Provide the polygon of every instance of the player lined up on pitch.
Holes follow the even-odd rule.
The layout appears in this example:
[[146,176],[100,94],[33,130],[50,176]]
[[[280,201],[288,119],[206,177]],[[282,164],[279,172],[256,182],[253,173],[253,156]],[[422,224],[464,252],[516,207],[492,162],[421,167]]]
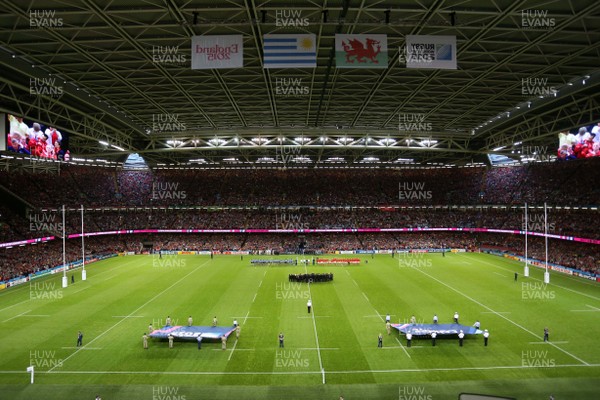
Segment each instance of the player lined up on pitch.
[[333,281],[333,273],[311,273],[309,274],[289,274],[288,278],[289,282],[314,283],[323,282],[328,282]]

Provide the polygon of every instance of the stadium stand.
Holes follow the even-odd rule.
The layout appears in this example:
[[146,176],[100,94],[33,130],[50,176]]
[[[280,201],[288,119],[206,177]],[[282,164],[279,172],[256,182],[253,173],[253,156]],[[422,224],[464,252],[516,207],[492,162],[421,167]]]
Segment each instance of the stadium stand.
[[[20,196],[27,197],[36,207],[56,207],[61,204],[74,207],[81,205],[97,207],[116,206],[239,206],[315,205],[336,206],[434,205],[452,205],[498,204],[507,205],[538,204],[548,201],[555,205],[596,205],[600,197],[592,175],[585,171],[600,168],[600,158],[592,158],[573,162],[494,168],[477,167],[467,168],[431,168],[364,170],[294,170],[196,170],[192,169],[143,171],[66,165],[62,168],[60,174],[13,172],[0,176],[0,185]],[[399,188],[402,184],[417,185],[432,194],[426,198],[399,198]],[[166,188],[174,188],[186,195],[178,197],[161,195]],[[36,193],[33,198],[26,195]]]
[[[598,158],[576,162],[499,168],[446,168],[387,170],[247,170],[144,170],[138,171],[67,165],[58,174],[18,172],[0,175],[0,186],[16,197],[26,197],[35,208],[23,213],[23,204],[1,204],[0,241],[4,243],[51,235],[56,237],[60,232],[32,228],[32,215],[50,214],[54,220],[60,221],[59,204],[73,208],[67,212],[66,233],[77,233],[81,230],[80,203],[85,207],[85,229],[89,232],[142,229],[298,229],[425,228],[448,227],[524,230],[522,203],[526,201],[535,206],[529,213],[535,217],[532,230],[540,231],[541,204],[548,200],[551,207],[548,217],[550,233],[599,239],[600,231],[589,221],[597,219],[599,193],[585,169],[598,167]],[[372,233],[350,234],[218,234],[187,234],[125,235],[89,238],[87,248],[91,254],[161,250],[192,250],[269,252],[276,253],[350,251],[360,249],[395,249],[441,247],[456,247],[478,252],[482,247],[520,254],[524,239],[519,235],[438,232],[398,234]],[[35,246],[6,248],[0,251],[3,279],[62,264],[60,241]],[[553,239],[549,260],[558,264],[587,271],[598,271],[598,247]],[[401,183],[419,184],[421,189],[432,192],[429,199],[403,199],[398,196]],[[79,240],[68,240],[67,259],[72,262],[80,257]],[[538,237],[530,240],[530,256],[542,257],[543,241]],[[186,194],[178,198],[160,198],[156,192],[174,189]],[[571,204],[590,205],[585,210]],[[150,250],[144,243],[152,243]]]

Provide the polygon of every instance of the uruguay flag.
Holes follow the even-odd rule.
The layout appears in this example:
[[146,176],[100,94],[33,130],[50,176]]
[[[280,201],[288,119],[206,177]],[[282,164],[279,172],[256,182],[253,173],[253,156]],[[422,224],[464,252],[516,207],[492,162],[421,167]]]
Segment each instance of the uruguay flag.
[[264,68],[309,68],[316,67],[316,36],[313,34],[265,34],[263,38],[264,40],[264,62],[263,64]]

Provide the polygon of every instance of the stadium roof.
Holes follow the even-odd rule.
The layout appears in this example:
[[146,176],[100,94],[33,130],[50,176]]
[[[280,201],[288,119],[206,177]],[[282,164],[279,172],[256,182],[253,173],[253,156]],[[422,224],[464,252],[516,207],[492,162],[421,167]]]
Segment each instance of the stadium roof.
[[[525,146],[555,153],[558,132],[600,120],[600,2],[594,0],[448,1],[442,0],[330,1],[234,0],[225,1],[131,0],[104,2],[96,0],[3,0],[0,18],[0,111],[28,116],[71,133],[71,153],[86,158],[124,161],[128,153],[138,153],[152,165],[259,166],[327,165],[392,166],[413,162],[463,165],[487,161],[486,154],[495,152],[513,156]],[[316,35],[316,68],[264,69],[263,34],[291,34],[308,33]],[[336,68],[335,34],[387,34],[389,61],[388,68]],[[243,35],[243,68],[191,70],[191,37],[197,35]],[[402,58],[407,35],[456,35],[457,69],[406,68]]]

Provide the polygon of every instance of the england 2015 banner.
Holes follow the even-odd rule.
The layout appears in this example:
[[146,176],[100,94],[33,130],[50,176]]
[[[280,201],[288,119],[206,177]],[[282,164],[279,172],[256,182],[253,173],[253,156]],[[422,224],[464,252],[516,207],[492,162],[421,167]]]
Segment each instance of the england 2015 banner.
[[214,69],[237,68],[243,67],[243,35],[216,35],[214,36],[192,36],[192,46],[191,69]]
[[335,42],[336,68],[388,68],[388,60],[387,35],[383,34],[335,34]]
[[406,68],[448,69],[457,69],[456,52],[456,36],[411,35],[406,35],[406,45],[404,49],[400,48],[400,63],[406,63]]

